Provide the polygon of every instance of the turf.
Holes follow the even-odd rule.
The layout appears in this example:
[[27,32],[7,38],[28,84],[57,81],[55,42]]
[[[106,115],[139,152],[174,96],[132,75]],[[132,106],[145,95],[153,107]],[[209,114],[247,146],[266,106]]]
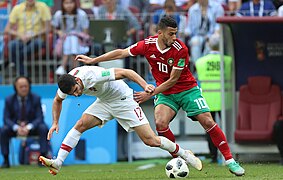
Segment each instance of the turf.
[[[118,179],[123,180],[141,179],[146,180],[150,179],[155,180],[162,180],[168,179],[165,173],[164,167],[168,159],[159,159],[157,160],[150,160],[136,161],[132,163],[122,162],[115,164],[93,165],[77,165],[63,166],[59,174],[55,176],[50,175],[46,167],[31,166],[17,166],[6,169],[0,169],[0,180],[15,180],[17,179],[22,180],[28,179],[31,180],[41,180],[55,179],[62,180],[79,179],[77,180],[86,179],[94,179],[101,180],[105,179],[114,180]],[[283,179],[283,167],[276,163],[270,164],[253,163],[247,164],[242,164],[246,171],[246,175],[243,177],[237,177],[230,173],[226,167],[215,164],[211,164],[207,162],[204,162],[204,169],[200,172],[190,167],[190,173],[188,179],[251,179],[257,180],[266,179]]]

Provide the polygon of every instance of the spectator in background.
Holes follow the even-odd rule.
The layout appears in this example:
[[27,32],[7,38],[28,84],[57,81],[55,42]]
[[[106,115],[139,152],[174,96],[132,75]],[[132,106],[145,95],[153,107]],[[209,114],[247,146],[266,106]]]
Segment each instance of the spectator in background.
[[228,0],[228,8],[229,12],[227,13],[226,11],[226,15],[227,14],[230,16],[234,16],[240,7],[242,2],[241,0]]
[[18,68],[18,74],[25,75],[24,68],[24,60],[25,60],[40,49],[45,45],[45,35],[49,32],[50,28],[51,13],[48,7],[45,3],[40,2],[36,2],[36,0],[27,0],[19,4],[14,7],[11,12],[9,17],[9,21],[5,29],[5,32],[13,37],[13,39],[9,41],[8,45],[11,56],[12,61],[16,64],[16,68]]
[[[166,0],[149,0],[150,6],[154,8],[152,9],[156,9],[155,10],[159,8],[162,8]],[[181,6],[185,5],[191,0],[176,0],[176,6],[179,8],[181,8]]]
[[[55,73],[59,75],[65,74],[67,72],[68,64],[68,59],[74,59],[75,55],[81,54],[85,54],[89,52],[89,42],[90,36],[88,35],[89,21],[88,17],[85,11],[79,8],[76,0],[62,0],[61,10],[59,10],[55,13],[52,21],[52,25],[58,37],[55,47],[56,54],[60,57],[62,56],[62,63],[57,69]],[[77,62],[73,60],[71,68],[77,67]]]
[[1,149],[4,161],[1,167],[4,168],[10,168],[9,157],[9,142],[12,137],[21,136],[25,137],[33,135],[38,135],[40,139],[39,141],[40,145],[40,153],[43,155],[47,155],[48,143],[47,138],[48,128],[43,119],[43,114],[41,104],[41,100],[39,96],[31,92],[31,83],[30,79],[24,76],[20,76],[15,79],[14,83],[14,87],[15,93],[5,98],[4,115],[4,125],[1,130]]
[[135,7],[136,7],[140,10],[141,16],[140,14],[141,18],[141,19],[143,23],[147,23],[148,19],[150,6],[149,1],[150,0],[131,0],[129,5]]
[[165,15],[170,16],[174,18],[178,25],[179,27],[180,19],[180,15],[177,11],[177,9],[176,5],[175,0],[165,0],[164,4],[162,9],[159,9],[154,12],[154,14],[152,18],[152,22],[150,26],[150,33],[151,35],[155,35],[157,32],[157,24],[158,24],[160,19]]
[[190,48],[191,60],[191,70],[193,71],[193,67],[195,63],[196,60],[209,52],[209,47],[207,43],[208,40],[211,35],[218,32],[220,28],[219,24],[215,21],[219,17],[224,16],[224,10],[220,3],[215,2],[212,0],[199,0],[189,9],[188,14],[189,18],[187,28],[186,26],[185,34],[189,36],[189,40],[188,44]]
[[277,14],[276,8],[275,7],[272,2],[273,1],[267,0],[250,0],[247,2],[243,3],[239,10],[238,9],[237,16],[260,16],[258,17],[267,16],[276,16]]
[[126,35],[127,33],[127,43],[121,46],[125,46],[125,47],[129,45],[133,42],[133,38],[136,34],[137,31],[141,29],[141,25],[139,23],[137,19],[128,9],[118,5],[117,4],[116,0],[102,0],[103,4],[103,5],[99,7],[97,16],[94,17],[97,19],[104,19],[113,20],[117,19],[122,20],[126,20],[128,25]]
[[[202,89],[202,94],[206,100],[211,112],[214,122],[216,119],[217,114],[221,119],[221,98],[222,100],[221,93],[221,77],[220,66],[221,58],[219,50],[219,40],[220,38],[218,34],[213,34],[209,39],[209,44],[211,51],[206,55],[200,58],[196,62],[196,68],[201,89]],[[211,157],[213,163],[217,162],[217,149],[214,145],[208,133],[206,134]],[[224,69],[225,75],[225,79],[231,77],[231,65],[232,61],[230,56],[224,56],[225,70]]]

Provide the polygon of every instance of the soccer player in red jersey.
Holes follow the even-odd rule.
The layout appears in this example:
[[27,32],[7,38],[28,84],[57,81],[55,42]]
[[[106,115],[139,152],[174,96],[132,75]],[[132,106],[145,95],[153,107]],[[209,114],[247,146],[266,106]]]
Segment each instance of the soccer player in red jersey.
[[177,24],[175,20],[169,16],[164,16],[160,21],[158,25],[158,34],[155,36],[151,36],[125,49],[117,49],[106,53],[93,59],[83,55],[77,55],[76,60],[89,64],[90,63],[95,63],[117,59],[121,59],[130,56],[134,56],[141,55],[145,56],[152,69],[152,73],[157,85],[153,93],[139,92],[134,95],[137,102],[141,103],[149,99],[153,96],[156,96],[155,101],[155,108],[154,112],[156,127],[158,134],[166,137],[175,143],[175,138],[169,127],[169,123],[175,116],[181,107],[193,121],[198,121],[210,136],[214,144],[221,152],[225,159],[225,163],[233,174],[240,176],[244,175],[245,171],[233,158],[228,143],[224,134],[218,125],[213,120],[208,106],[200,91],[196,81],[188,67],[189,63],[189,59],[188,50],[185,44],[176,38],[177,30]]

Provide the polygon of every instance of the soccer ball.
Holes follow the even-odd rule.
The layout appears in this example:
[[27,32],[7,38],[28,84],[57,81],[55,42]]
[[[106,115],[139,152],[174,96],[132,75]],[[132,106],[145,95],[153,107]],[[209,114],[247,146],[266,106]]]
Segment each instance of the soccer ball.
[[166,175],[170,178],[184,178],[188,176],[189,174],[189,169],[186,163],[186,161],[181,158],[173,158],[167,163],[165,167]]

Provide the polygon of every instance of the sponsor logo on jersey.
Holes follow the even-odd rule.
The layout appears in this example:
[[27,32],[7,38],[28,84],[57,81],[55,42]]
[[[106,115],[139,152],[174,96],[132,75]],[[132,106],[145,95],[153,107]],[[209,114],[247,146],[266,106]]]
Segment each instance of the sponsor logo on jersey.
[[184,67],[185,65],[185,59],[179,59],[178,64],[179,67]]
[[157,57],[153,54],[149,57],[151,58],[155,58]]
[[167,61],[167,62],[171,67],[174,63],[174,59],[173,58],[169,58]]
[[110,76],[110,71],[108,70],[104,70],[106,71],[102,71],[102,77],[109,76]]

